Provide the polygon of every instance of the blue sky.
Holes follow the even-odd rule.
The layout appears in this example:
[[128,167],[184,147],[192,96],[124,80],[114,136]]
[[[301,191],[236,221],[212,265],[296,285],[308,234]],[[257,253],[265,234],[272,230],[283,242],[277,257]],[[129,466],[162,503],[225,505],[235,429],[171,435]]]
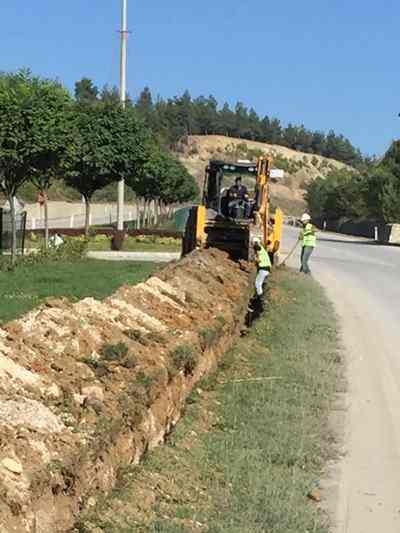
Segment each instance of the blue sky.
[[[278,117],[284,122],[304,123],[307,128],[327,130],[331,128],[347,137],[365,153],[381,155],[393,138],[399,137],[400,121],[397,115],[400,110],[400,70],[398,64],[400,33],[400,4],[392,0],[283,0],[279,2],[267,0],[204,0],[197,2],[180,0],[148,1],[129,0],[129,26],[132,33],[129,44],[128,91],[135,96],[143,86],[149,85],[154,93],[166,97],[176,95],[188,88],[194,96],[212,94],[222,103],[240,100],[260,113]],[[60,79],[71,89],[76,80],[84,76],[92,77],[98,85],[119,83],[119,46],[120,0],[2,0],[0,7],[0,70],[13,70],[20,67],[30,67],[35,73]]]

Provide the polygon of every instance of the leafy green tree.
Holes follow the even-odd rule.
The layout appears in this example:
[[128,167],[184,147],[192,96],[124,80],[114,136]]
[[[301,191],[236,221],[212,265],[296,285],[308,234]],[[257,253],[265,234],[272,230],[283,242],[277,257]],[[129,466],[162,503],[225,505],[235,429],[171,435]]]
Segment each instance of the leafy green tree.
[[387,176],[381,192],[382,211],[386,220],[390,222],[400,222],[400,141],[394,141],[382,160],[382,166],[390,173]]
[[99,89],[94,85],[92,80],[85,77],[75,83],[75,98],[78,103],[84,104],[93,103],[97,101],[99,94]]
[[261,122],[259,117],[255,109],[254,108],[250,108],[248,116],[248,120],[249,134],[251,139],[259,141],[261,138]]
[[15,262],[16,250],[16,227],[14,199],[20,187],[26,180],[30,179],[42,185],[50,179],[59,164],[64,152],[66,139],[69,131],[69,121],[67,117],[67,111],[70,100],[69,95],[59,83],[33,76],[29,71],[21,71],[16,74],[5,74],[0,77],[0,181],[1,189],[8,199],[11,211],[12,233],[12,261]]
[[212,134],[216,132],[217,122],[217,107],[218,105],[216,99],[211,95],[207,98],[201,96],[194,100],[193,104],[194,118],[195,123],[194,126],[195,131],[201,134],[207,135],[208,134]]
[[328,192],[328,188],[326,178],[319,177],[307,183],[305,187],[306,192],[304,197],[307,203],[308,209],[313,219],[322,218],[325,214],[325,209],[327,198]]
[[195,198],[198,194],[198,188],[194,178],[190,175],[185,167],[168,151],[162,148],[153,142],[150,147],[150,156],[144,165],[140,176],[137,175],[128,177],[127,182],[135,192],[138,199],[142,198],[144,202],[143,220],[148,219],[152,202],[156,212],[164,206],[168,206],[174,203],[181,203]]
[[326,138],[324,133],[319,131],[316,131],[312,133],[311,147],[311,153],[323,155],[325,153],[326,147]]
[[142,173],[139,180],[136,178],[128,178],[128,182],[138,195],[148,200],[158,200],[167,204],[184,202],[193,199],[197,196],[199,191],[196,183],[193,177],[188,172],[184,165],[179,161],[170,153],[153,144],[150,157],[143,166]]
[[152,95],[150,89],[146,86],[140,94],[137,102],[135,107],[140,116],[143,118],[146,124],[153,129],[157,129],[155,127],[156,125],[154,120],[155,110]]
[[100,100],[104,103],[110,105],[119,105],[120,101],[120,95],[119,90],[117,87],[113,86],[111,87],[107,85],[104,85],[100,93]]
[[85,231],[88,235],[90,215],[90,204],[92,197],[95,192],[111,183],[133,176],[140,175],[149,155],[149,146],[150,134],[132,108],[123,109],[119,106],[100,103],[96,105],[77,105],[74,110],[73,133],[73,140],[68,148],[65,180],[68,185],[76,189],[84,197],[86,206]]
[[385,181],[383,185],[380,199],[382,207],[382,212],[386,222],[391,223],[399,223],[400,219],[400,184],[399,180],[395,175],[391,174]]
[[233,136],[235,131],[235,113],[231,109],[228,103],[225,103],[222,108],[220,112],[218,113],[217,118],[216,133],[227,136]]
[[245,138],[248,133],[248,110],[246,106],[241,102],[237,102],[235,108],[235,123],[234,136],[241,138]]

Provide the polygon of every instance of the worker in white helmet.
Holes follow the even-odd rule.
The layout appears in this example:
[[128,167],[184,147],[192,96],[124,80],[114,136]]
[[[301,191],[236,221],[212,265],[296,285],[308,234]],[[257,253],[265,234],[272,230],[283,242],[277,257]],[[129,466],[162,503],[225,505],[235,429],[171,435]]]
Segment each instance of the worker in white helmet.
[[301,263],[300,272],[307,274],[311,273],[308,263],[316,245],[316,231],[315,227],[311,223],[311,217],[307,212],[301,216],[301,221],[303,228],[300,233],[299,240],[302,241]]
[[271,261],[269,255],[267,251],[262,245],[260,238],[255,237],[252,241],[254,253],[255,261],[257,268],[257,274],[255,282],[256,296],[255,303],[260,312],[263,310],[263,294],[264,290],[263,287],[266,280],[270,272],[271,268]]

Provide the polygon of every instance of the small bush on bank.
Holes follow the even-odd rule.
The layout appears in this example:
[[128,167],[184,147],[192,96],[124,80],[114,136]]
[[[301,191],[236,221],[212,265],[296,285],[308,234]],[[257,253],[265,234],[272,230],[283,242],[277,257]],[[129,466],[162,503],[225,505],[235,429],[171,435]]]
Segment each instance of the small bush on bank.
[[198,354],[195,348],[190,345],[186,344],[177,346],[171,353],[172,361],[175,368],[179,371],[183,370],[185,375],[192,375],[198,363]]
[[107,344],[101,349],[101,354],[104,359],[108,361],[118,361],[123,359],[127,355],[129,350],[125,343],[120,342],[116,344]]

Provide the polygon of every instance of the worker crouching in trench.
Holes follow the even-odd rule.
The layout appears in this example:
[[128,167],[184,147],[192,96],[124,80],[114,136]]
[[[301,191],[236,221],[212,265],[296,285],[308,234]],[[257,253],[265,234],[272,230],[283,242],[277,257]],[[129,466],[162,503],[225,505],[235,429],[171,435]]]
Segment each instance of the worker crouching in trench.
[[249,311],[252,315],[254,313],[257,315],[251,317],[254,318],[262,313],[264,309],[264,285],[271,271],[271,261],[268,252],[262,245],[260,239],[256,238],[253,241],[253,245],[255,260],[257,267],[257,273],[255,283],[256,294],[249,306]]

